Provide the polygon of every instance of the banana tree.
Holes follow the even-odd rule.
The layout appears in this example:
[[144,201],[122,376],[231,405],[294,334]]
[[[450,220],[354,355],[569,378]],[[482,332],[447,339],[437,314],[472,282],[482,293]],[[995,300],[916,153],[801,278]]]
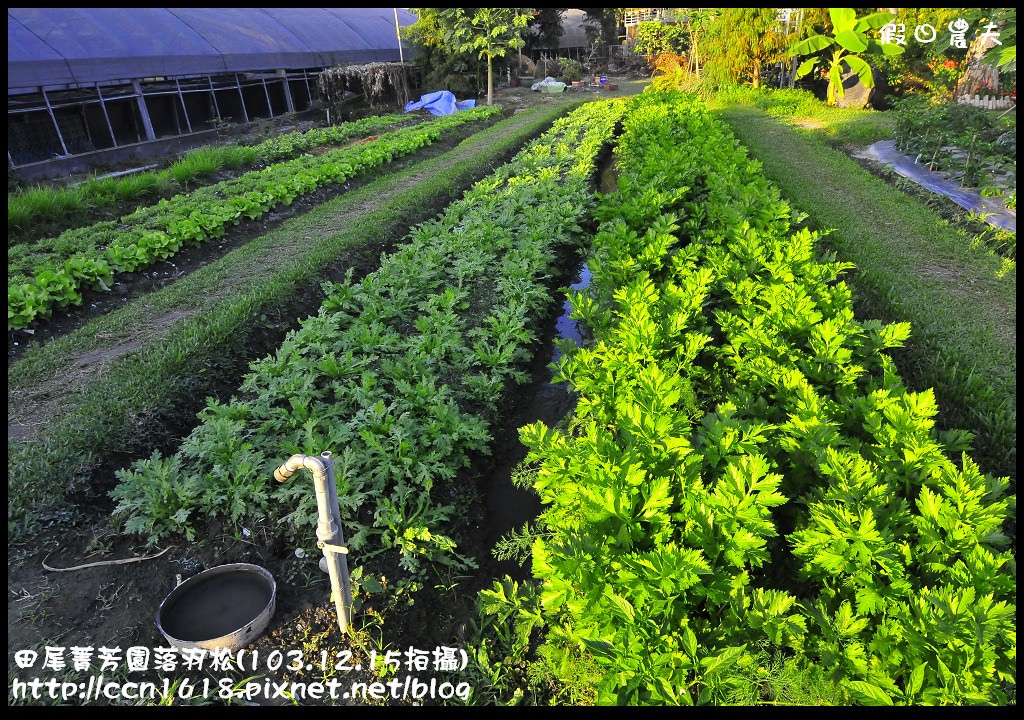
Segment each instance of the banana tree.
[[888,12],[877,12],[858,19],[855,10],[850,8],[829,8],[834,36],[814,35],[794,44],[787,53],[792,57],[816,53],[831,49],[831,56],[827,53],[816,54],[803,62],[797,70],[796,78],[804,77],[820,64],[827,67],[830,80],[828,90],[828,105],[835,105],[838,98],[845,97],[843,81],[844,66],[857,75],[863,85],[868,88],[874,88],[874,80],[871,66],[861,57],[861,53],[881,53],[887,55],[898,55],[904,51],[904,47],[895,43],[881,43],[866,36],[867,31],[879,29],[892,22],[895,16]]

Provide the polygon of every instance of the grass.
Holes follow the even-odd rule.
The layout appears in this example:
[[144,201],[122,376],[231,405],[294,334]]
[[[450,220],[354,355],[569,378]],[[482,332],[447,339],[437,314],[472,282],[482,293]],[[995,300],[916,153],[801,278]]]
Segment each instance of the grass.
[[833,146],[844,147],[872,144],[877,141],[895,137],[896,122],[894,113],[869,110],[849,109],[830,107],[807,91],[788,89],[777,90],[764,88],[757,90],[747,87],[733,87],[716,94],[712,99],[712,106],[719,108],[734,106],[757,108],[774,117],[781,119],[808,134],[815,136]]
[[1007,272],[995,255],[977,251],[930,207],[884,183],[818,138],[799,132],[752,108],[731,107],[721,112],[725,120],[795,208],[808,214],[816,228],[833,230],[828,239],[840,260],[855,262],[858,270],[847,280],[854,288],[858,315],[912,323],[911,342],[897,357],[901,372],[915,390],[933,386],[943,412],[942,425],[963,428],[975,433],[974,457],[985,471],[1015,477],[1016,440],[1015,381],[1015,269]]
[[[187,188],[192,181],[198,178],[205,178],[211,176],[223,167],[230,167],[235,168],[248,164],[255,159],[255,153],[252,148],[234,148],[235,152],[228,148],[206,147],[195,150],[168,168],[167,174],[183,188]],[[248,155],[252,158],[247,163],[244,155]],[[236,152],[242,149],[242,153]]]
[[[319,285],[328,268],[360,262],[375,266],[386,240],[402,238],[409,226],[428,217],[572,107],[563,105],[525,110],[473,136],[448,153],[380,179],[314,209],[161,290],[94,321],[75,332],[29,351],[9,371],[9,419],[30,417],[41,428],[26,438],[9,440],[9,536],[33,532],[50,523],[75,518],[68,499],[102,486],[110,471],[157,448],[168,449],[195,424],[194,413],[202,407],[206,396],[236,385],[249,360],[275,346],[287,329],[296,325],[296,311],[312,312],[319,304]],[[103,354],[119,347],[123,353],[104,361]],[[82,360],[92,355],[94,361],[83,369]]]
[[[1005,274],[1016,267],[1016,234],[991,225],[984,221],[985,216],[967,210],[948,197],[931,191],[900,175],[889,167],[876,165],[877,171],[868,166],[868,170],[877,176],[881,177],[898,190],[917,199],[933,209],[954,227],[957,235],[972,247],[1000,256],[1001,268],[997,274]],[[862,167],[871,161],[863,161]]]

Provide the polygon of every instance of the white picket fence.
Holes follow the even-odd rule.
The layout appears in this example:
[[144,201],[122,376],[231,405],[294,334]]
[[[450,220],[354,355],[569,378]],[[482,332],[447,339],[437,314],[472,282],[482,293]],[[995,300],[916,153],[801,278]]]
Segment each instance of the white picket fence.
[[983,96],[976,94],[969,96],[963,96],[958,99],[959,104],[966,104],[987,109],[1002,109],[1010,107],[1013,103],[1010,97],[996,97],[988,95]]

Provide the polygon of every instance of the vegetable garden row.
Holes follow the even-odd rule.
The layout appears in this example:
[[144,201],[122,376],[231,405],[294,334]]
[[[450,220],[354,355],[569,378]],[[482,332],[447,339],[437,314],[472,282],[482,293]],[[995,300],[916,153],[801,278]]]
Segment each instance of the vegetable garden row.
[[212,404],[202,413],[202,421],[172,458],[155,456],[120,474],[115,515],[125,521],[125,531],[147,533],[152,541],[178,531],[192,537],[197,523],[216,515],[236,522],[266,515],[281,520],[290,540],[311,545],[316,503],[305,487],[294,483],[271,490],[268,479],[282,456],[336,447],[339,491],[350,545],[365,561],[377,551],[397,551],[412,583],[424,560],[465,567],[473,561],[456,553],[454,541],[439,531],[456,512],[450,502],[453,480],[473,452],[485,452],[497,403],[510,383],[523,377],[520,368],[533,338],[532,324],[554,303],[546,284],[562,250],[580,240],[580,223],[587,218],[595,156],[611,135],[622,111],[620,104],[591,104],[556,122],[551,130],[455,203],[440,218],[416,228],[410,244],[388,258],[365,280],[330,285],[322,311],[290,336],[275,355],[255,363],[242,388],[243,396],[225,404]]
[[220,171],[245,169],[280,161],[319,147],[358,138],[417,121],[419,117],[401,113],[369,117],[332,126],[277,135],[254,145],[228,145],[204,147],[191,151],[163,171],[147,171],[124,176],[89,179],[78,185],[54,188],[41,186],[8,195],[8,244],[18,244],[41,237],[38,229],[60,224],[66,229],[87,224],[83,220],[100,212],[118,207],[121,203],[166,197],[185,191]]
[[[926,164],[929,168],[946,170],[958,178],[961,185],[967,187],[988,186],[987,194],[1002,194],[1000,188],[988,184],[1002,175],[1005,180],[1015,181],[1016,163],[1016,145],[1013,131],[1000,124],[999,120],[980,108],[965,104],[950,103],[936,108],[918,97],[901,102],[896,117],[896,141],[898,149]],[[1013,209],[1015,205],[1015,191],[1007,200],[1007,206]]]
[[[114,470],[157,449],[172,450],[196,424],[195,415],[208,396],[229,397],[246,371],[249,361],[277,348],[287,332],[320,306],[324,296],[318,278],[341,277],[348,268],[357,267],[357,278],[379,266],[382,248],[406,242],[409,227],[430,217],[567,113],[567,107],[533,107],[490,125],[443,152],[436,148],[426,158],[374,178],[287,221],[157,291],[149,292],[67,334],[31,348],[9,368],[9,427],[23,431],[9,433],[9,528],[12,538],[34,533],[58,517],[78,514],[75,509],[94,506],[93,496],[109,489]],[[66,479],[56,489],[51,479],[58,476]]]
[[[443,134],[467,123],[495,116],[500,108],[480,108],[381,134],[377,139],[315,155],[307,154],[172,198],[138,210],[122,218],[120,223],[109,221],[65,232],[61,236],[9,247],[9,284],[8,299],[9,329],[26,327],[39,317],[48,318],[54,309],[82,303],[84,289],[107,290],[116,273],[132,272],[173,256],[180,248],[222,236],[226,228],[245,219],[256,220],[280,204],[290,204],[297,197],[329,185],[337,185],[371,169],[437,141]],[[310,142],[332,141],[330,132],[318,131],[312,140],[292,139],[280,146],[281,153],[307,150]]]
[[936,437],[934,395],[907,391],[886,351],[908,338],[909,326],[854,321],[849,288],[836,278],[850,265],[816,259],[815,235],[791,229],[792,213],[729,132],[702,104],[684,96],[644,94],[630,108],[618,150],[621,195],[604,198],[592,263],[593,285],[573,299],[576,312],[592,329],[594,344],[563,359],[559,373],[581,397],[567,429],[559,431],[537,424],[521,430],[537,468],[535,487],[547,507],[537,526],[532,567],[541,591],[499,585],[484,595],[487,610],[519,623],[520,650],[533,627],[547,631],[541,654],[567,669],[582,655],[601,667],[597,701],[620,703],[754,702],[766,699],[767,657],[780,656],[808,677],[818,673],[859,703],[1004,703],[1015,694],[1015,561],[1002,527],[1016,509],[1005,480],[984,476],[967,454],[957,455],[963,436]]
[[[1014,522],[1015,502],[1007,479],[985,476],[971,459],[969,433],[936,431],[934,393],[908,391],[887,351],[906,342],[911,326],[854,319],[852,292],[840,276],[854,267],[827,256],[723,123],[695,96],[647,92],[628,102],[592,102],[572,112],[435,218],[414,228],[409,241],[365,277],[325,283],[322,307],[287,335],[277,352],[252,363],[235,397],[208,401],[192,431],[172,454],[155,453],[116,474],[114,521],[125,534],[142,534],[150,543],[202,537],[212,519],[236,527],[258,527],[315,557],[316,501],[306,482],[272,483],[273,470],[291,454],[333,451],[343,523],[358,590],[421,599],[441,572],[464,577],[479,568],[465,545],[466,505],[478,492],[473,474],[538,345],[538,326],[560,299],[551,293],[554,279],[589,240],[591,286],[570,298],[593,341],[560,357],[556,375],[579,397],[574,412],[556,429],[537,422],[519,431],[530,452],[525,469],[546,509],[527,529],[535,583],[499,582],[479,595],[483,633],[470,648],[477,700],[552,699],[536,678],[553,681],[555,695],[619,704],[753,703],[793,700],[777,695],[780,666],[795,687],[827,684],[830,700],[874,704],[1006,703],[1015,697],[1015,556],[1005,526]],[[115,223],[101,223],[9,249],[9,327],[21,327],[83,297],[81,292],[223,233],[226,227],[432,143],[448,130],[499,112],[485,107],[387,132],[375,140],[290,160],[145,207]],[[367,124],[284,138],[264,151],[282,158],[372,131]],[[598,158],[618,130],[619,193],[594,198],[593,181]]]

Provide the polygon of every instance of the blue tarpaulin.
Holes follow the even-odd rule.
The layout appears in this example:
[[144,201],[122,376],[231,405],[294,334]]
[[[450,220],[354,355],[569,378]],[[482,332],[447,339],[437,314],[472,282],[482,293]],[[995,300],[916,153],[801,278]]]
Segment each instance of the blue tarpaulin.
[[420,100],[407,103],[404,110],[406,113],[423,108],[427,109],[430,113],[437,116],[453,114],[457,111],[475,108],[476,101],[472,99],[459,102],[450,91],[444,90],[421,96]]

